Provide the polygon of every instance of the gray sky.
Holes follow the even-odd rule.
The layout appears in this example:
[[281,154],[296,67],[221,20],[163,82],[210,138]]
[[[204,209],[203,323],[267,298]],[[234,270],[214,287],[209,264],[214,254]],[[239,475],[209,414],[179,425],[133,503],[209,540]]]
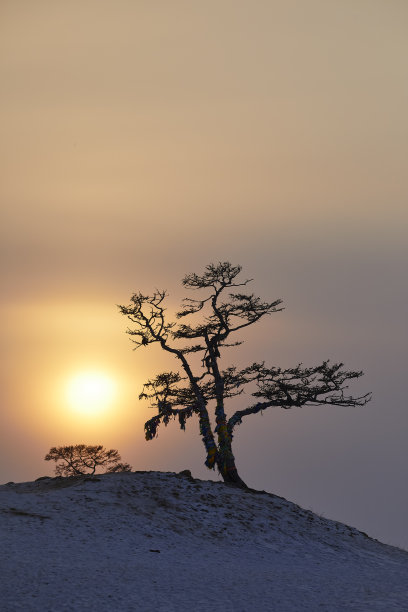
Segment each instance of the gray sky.
[[[185,435],[172,425],[149,444],[143,440],[143,422],[152,414],[137,398],[143,381],[157,371],[172,366],[158,352],[133,353],[115,304],[127,302],[132,291],[164,287],[170,291],[169,310],[183,297],[178,280],[187,272],[201,270],[209,261],[229,260],[243,265],[246,277],[254,278],[254,290],[267,299],[283,298],[286,310],[259,325],[237,351],[237,362],[264,359],[273,365],[312,364],[330,358],[367,373],[352,391],[373,391],[373,402],[361,409],[322,408],[271,412],[245,421],[236,437],[236,461],[248,485],[277,493],[325,515],[347,522],[385,541],[408,547],[405,519],[408,512],[406,480],[406,325],[407,199],[408,8],[406,2],[365,0],[157,2],[87,0],[64,2],[3,1],[0,7],[0,77],[1,89],[0,190],[2,205],[2,338],[1,481],[32,479],[51,470],[42,460],[51,445],[87,442],[117,448],[135,469],[192,470],[197,477],[212,477],[203,465],[204,457],[195,422],[190,421]],[[67,404],[65,387],[76,372],[102,371],[117,383],[117,400],[107,413],[92,416],[73,412]]]

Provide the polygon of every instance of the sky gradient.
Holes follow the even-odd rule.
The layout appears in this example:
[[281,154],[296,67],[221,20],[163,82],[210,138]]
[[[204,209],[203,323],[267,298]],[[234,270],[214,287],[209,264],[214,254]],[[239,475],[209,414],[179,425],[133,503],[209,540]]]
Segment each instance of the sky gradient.
[[[272,365],[314,364],[330,358],[367,373],[353,388],[355,393],[373,391],[373,401],[363,409],[323,408],[270,412],[247,419],[237,433],[235,451],[239,472],[250,487],[265,489],[361,529],[386,542],[408,547],[406,524],[408,501],[406,482],[408,414],[406,404],[408,172],[408,63],[408,5],[400,0],[312,0],[169,2],[84,0],[71,2],[4,0],[0,6],[0,192],[2,207],[2,379],[0,427],[0,482],[30,480],[52,471],[42,459],[51,446],[84,442],[117,448],[134,469],[191,470],[196,477],[209,478],[195,421],[182,434],[173,423],[149,444],[143,438],[143,423],[152,413],[137,397],[146,378],[174,365],[156,350],[133,352],[116,304],[127,304],[132,291],[167,288],[170,313],[184,296],[179,282],[186,272],[200,271],[207,263],[227,260],[244,265],[243,276],[254,279],[253,290],[266,299],[283,298],[285,310],[260,323],[236,354],[237,363],[264,359]],[[70,377],[84,370],[104,371],[117,382],[118,398],[107,414],[80,417],[69,410],[64,389]]]

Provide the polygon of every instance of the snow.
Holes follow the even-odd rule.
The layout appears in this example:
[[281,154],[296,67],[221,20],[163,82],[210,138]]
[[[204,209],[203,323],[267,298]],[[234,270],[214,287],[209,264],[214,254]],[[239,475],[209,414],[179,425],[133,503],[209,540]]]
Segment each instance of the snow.
[[92,477],[46,478],[27,483],[0,485],[0,607],[2,612],[33,611],[198,612],[303,611],[360,611],[383,612],[408,610],[408,552],[379,543],[353,528],[318,516],[270,493],[236,489],[217,482],[196,480],[184,474],[153,472],[129,472]]

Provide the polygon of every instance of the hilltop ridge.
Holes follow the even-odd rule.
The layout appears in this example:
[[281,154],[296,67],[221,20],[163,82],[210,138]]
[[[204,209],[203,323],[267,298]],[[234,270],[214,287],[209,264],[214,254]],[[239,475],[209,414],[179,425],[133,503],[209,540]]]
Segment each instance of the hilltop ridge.
[[408,552],[381,543],[353,528],[317,515],[273,494],[229,487],[219,482],[195,480],[188,473],[126,472],[91,477],[43,478],[27,483],[10,483],[0,486],[1,570],[0,596],[6,612],[63,610],[167,612],[188,610],[239,611],[317,611],[363,610],[380,612],[408,609]]

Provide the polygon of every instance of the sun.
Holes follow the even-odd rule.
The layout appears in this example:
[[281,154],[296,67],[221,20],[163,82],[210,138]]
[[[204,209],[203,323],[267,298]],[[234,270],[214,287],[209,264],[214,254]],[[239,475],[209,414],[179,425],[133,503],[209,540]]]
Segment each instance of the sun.
[[71,409],[78,413],[89,416],[98,415],[106,411],[112,404],[116,395],[116,385],[114,380],[108,375],[102,372],[88,371],[84,371],[73,376],[68,382],[66,386],[66,398]]

